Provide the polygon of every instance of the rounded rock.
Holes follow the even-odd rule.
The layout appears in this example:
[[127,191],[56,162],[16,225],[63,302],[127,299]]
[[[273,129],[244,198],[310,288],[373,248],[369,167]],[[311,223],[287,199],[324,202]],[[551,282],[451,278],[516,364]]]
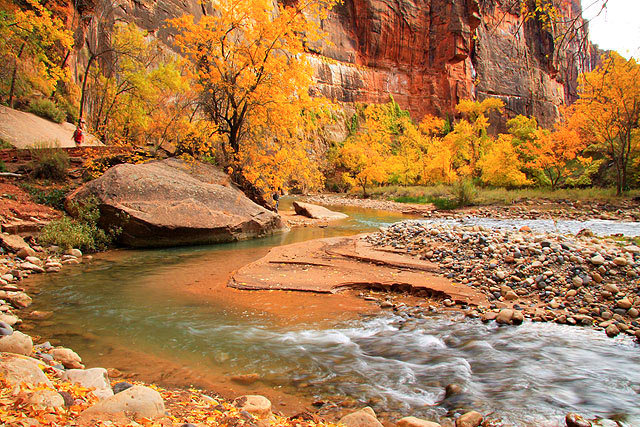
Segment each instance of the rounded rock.
[[266,397],[258,395],[245,395],[237,398],[233,401],[234,406],[241,410],[245,410],[253,415],[260,417],[267,417],[271,414],[271,410],[272,404]]
[[31,337],[18,331],[14,331],[13,334],[1,337],[0,340],[0,352],[12,353],[17,354],[26,355],[30,355],[32,351],[33,347],[33,343]]
[[137,418],[151,418],[165,414],[165,409],[164,402],[161,395],[157,391],[145,386],[136,385],[124,391],[99,402],[85,410],[81,415],[88,416],[101,413],[114,414],[125,412],[132,414]]
[[433,422],[410,416],[409,417],[405,417],[399,420],[396,424],[397,427],[440,427],[442,426],[438,423]]
[[455,422],[455,427],[476,427],[480,426],[483,420],[483,415],[475,411],[471,411],[464,414],[457,418]]
[[49,389],[43,389],[41,390],[37,390],[30,394],[26,398],[26,403],[36,410],[44,410],[52,408],[61,408],[65,406],[65,401],[63,397],[57,392],[53,390]]

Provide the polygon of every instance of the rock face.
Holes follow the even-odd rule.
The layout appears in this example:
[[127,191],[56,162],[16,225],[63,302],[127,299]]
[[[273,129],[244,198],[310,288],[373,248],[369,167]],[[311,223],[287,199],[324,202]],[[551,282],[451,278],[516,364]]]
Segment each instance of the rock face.
[[195,162],[189,163],[176,158],[136,165],[124,164],[111,168],[101,177],[84,185],[69,196],[67,201],[80,200],[92,195],[99,200],[103,226],[117,226],[123,228],[119,240],[126,245],[136,247],[160,247],[228,242],[263,236],[286,229],[279,216],[254,203],[232,184],[228,176],[212,166]]
[[[552,0],[562,16],[559,21],[571,22],[577,30],[576,36],[562,37],[563,29],[549,30],[536,19],[525,20],[521,12],[522,0],[345,0],[336,6],[323,25],[331,43],[313,47],[310,56],[316,79],[315,92],[341,102],[387,102],[390,95],[418,119],[427,113],[455,115],[454,107],[460,99],[496,96],[504,100],[511,114],[532,114],[547,123],[557,116],[557,107],[575,99],[577,74],[591,67],[597,58],[597,50],[586,41],[587,26],[582,24],[580,0]],[[93,0],[82,4],[84,11],[107,9],[101,16],[135,21],[140,26],[171,45],[172,35],[163,20],[186,13],[200,16],[211,7],[192,0],[181,1],[165,0],[156,2],[125,0],[116,4],[102,0]],[[290,4],[289,0],[280,3]]]
[[[441,116],[454,114],[454,106],[461,98],[496,96],[502,98],[511,112],[535,115],[545,123],[556,117],[558,106],[575,98],[577,71],[590,68],[592,60],[592,48],[580,46],[578,41],[586,37],[586,31],[582,30],[575,41],[554,41],[558,36],[533,19],[524,22],[519,1],[489,0],[405,0],[390,2],[379,0],[346,0],[336,8],[326,27],[334,46],[317,49],[320,54],[314,60],[319,92],[341,101],[387,102],[390,96],[418,117],[430,112]],[[561,14],[570,19],[581,16],[580,2],[576,0],[554,0]]]

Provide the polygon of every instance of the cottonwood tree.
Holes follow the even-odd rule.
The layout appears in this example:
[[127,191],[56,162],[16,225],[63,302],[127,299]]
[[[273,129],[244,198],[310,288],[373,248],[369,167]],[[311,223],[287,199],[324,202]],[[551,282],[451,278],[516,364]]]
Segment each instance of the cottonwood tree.
[[[309,117],[306,113],[318,108],[317,101],[308,96],[312,82],[312,69],[305,55],[305,46],[320,41],[324,36],[318,23],[327,16],[334,0],[301,0],[290,6],[276,5],[269,0],[218,0],[213,3],[216,14],[202,17],[196,22],[193,16],[185,16],[172,21],[172,25],[177,29],[176,44],[193,65],[197,83],[201,93],[200,103],[206,116],[213,125],[212,138],[216,139],[222,160],[237,179],[248,179],[252,184],[264,187],[274,186],[285,179],[272,169],[279,167],[270,160],[275,156],[281,159],[305,159],[310,157],[312,149],[307,139],[299,137],[305,132]],[[256,171],[245,174],[252,161],[266,165],[261,174]],[[297,168],[314,167],[309,162]]]

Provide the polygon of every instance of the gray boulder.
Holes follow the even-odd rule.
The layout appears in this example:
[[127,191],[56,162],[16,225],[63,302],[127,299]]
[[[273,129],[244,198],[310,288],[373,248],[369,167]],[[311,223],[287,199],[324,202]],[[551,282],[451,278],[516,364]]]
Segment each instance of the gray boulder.
[[279,216],[254,203],[235,186],[227,175],[211,165],[172,158],[138,165],[122,164],[111,168],[101,177],[84,185],[67,197],[67,209],[72,211],[70,202],[94,196],[99,200],[101,215],[101,225],[105,227],[116,226],[121,228],[120,243],[135,247],[161,247],[228,242],[264,236],[287,229]]

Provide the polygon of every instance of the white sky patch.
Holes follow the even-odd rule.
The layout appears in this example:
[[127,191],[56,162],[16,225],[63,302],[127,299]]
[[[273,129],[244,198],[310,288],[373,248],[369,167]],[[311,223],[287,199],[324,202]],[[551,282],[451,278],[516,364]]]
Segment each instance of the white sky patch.
[[591,41],[604,50],[615,50],[622,55],[628,58],[632,56],[636,59],[640,58],[640,0],[608,0],[606,9],[601,9],[605,0],[581,0],[584,18],[590,20],[589,29]]

